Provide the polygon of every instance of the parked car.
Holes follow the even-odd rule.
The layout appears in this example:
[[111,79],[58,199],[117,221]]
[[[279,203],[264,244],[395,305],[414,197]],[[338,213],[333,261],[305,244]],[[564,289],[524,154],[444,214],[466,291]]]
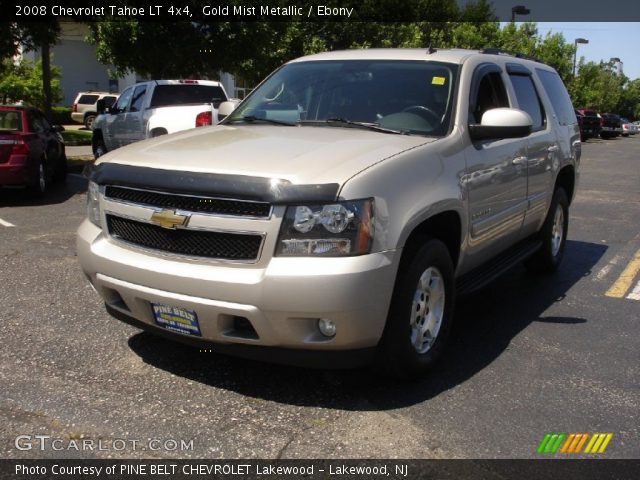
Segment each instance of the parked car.
[[607,139],[614,138],[622,134],[622,123],[619,115],[612,113],[601,113],[602,121],[602,126],[600,135],[602,139]]
[[110,107],[118,100],[118,94],[103,92],[97,92],[89,91],[87,92],[80,92],[77,94],[72,106],[72,111],[71,116],[72,120],[78,123],[83,123],[87,129],[91,130],[93,127],[93,123],[97,115],[97,104],[98,100],[103,100],[105,106]]
[[93,141],[93,151],[96,158],[109,151],[137,141],[183,130],[218,123],[217,109],[221,102],[227,101],[228,97],[221,83],[213,81],[199,80],[158,80],[136,84],[124,90],[115,105],[109,109],[99,109],[102,114],[97,119],[94,126]]
[[38,109],[23,105],[0,105],[0,186],[19,186],[28,188],[31,195],[39,197],[44,195],[51,181],[64,182],[67,172],[67,164],[64,144],[59,132],[64,131],[63,127],[58,125],[52,126]]
[[631,121],[627,119],[622,117],[621,119],[622,131],[622,135],[626,137],[629,137],[630,135],[634,135],[638,133],[636,125],[634,125]]
[[601,131],[601,119],[596,111],[588,109],[576,109],[576,115],[580,129],[581,141],[586,141],[591,138],[598,137]]
[[406,377],[422,374],[441,356],[451,328],[456,295],[471,292],[523,260],[531,270],[553,272],[562,262],[568,229],[569,207],[575,192],[581,153],[580,133],[572,103],[556,70],[542,63],[498,51],[436,50],[431,48],[350,50],[318,54],[291,61],[270,75],[217,126],[178,133],[111,152],[97,160],[88,185],[87,218],[77,230],[78,257],[85,273],[114,317],[158,334],[225,353],[303,365],[348,367],[373,361],[383,371]]

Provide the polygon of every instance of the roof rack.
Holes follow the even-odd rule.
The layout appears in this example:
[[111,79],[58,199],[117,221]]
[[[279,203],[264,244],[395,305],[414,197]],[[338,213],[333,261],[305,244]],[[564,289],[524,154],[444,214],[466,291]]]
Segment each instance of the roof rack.
[[525,59],[533,61],[540,63],[544,63],[540,59],[518,52],[513,52],[497,48],[485,48],[480,50],[480,53],[486,54],[499,55],[503,55],[512,56],[518,58]]

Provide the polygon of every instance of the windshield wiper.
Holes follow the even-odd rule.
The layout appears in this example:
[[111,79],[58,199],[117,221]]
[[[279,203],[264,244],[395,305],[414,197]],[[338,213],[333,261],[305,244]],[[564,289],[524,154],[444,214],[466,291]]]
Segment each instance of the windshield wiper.
[[396,130],[382,127],[377,124],[373,123],[353,121],[344,118],[338,117],[333,118],[329,118],[325,120],[325,123],[330,124],[334,123],[339,124],[349,125],[361,128],[375,131],[385,133],[407,135],[409,135],[409,132],[404,130]]
[[277,125],[292,126],[296,126],[296,123],[287,122],[285,121],[267,118],[254,116],[255,115],[246,115],[242,117],[241,116],[241,120],[251,123],[256,122],[263,122]]

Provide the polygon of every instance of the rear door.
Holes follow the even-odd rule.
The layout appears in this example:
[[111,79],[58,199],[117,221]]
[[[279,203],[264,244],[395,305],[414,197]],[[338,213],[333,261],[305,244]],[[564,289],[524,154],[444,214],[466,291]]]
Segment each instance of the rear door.
[[526,214],[522,234],[526,235],[536,231],[544,219],[552,190],[553,174],[552,163],[555,159],[556,163],[559,148],[553,124],[547,118],[547,113],[542,102],[539,91],[542,87],[537,85],[532,71],[523,65],[507,63],[507,70],[517,104],[516,107],[528,113],[533,120],[532,132],[526,139],[526,160],[525,164],[527,181],[526,196]]

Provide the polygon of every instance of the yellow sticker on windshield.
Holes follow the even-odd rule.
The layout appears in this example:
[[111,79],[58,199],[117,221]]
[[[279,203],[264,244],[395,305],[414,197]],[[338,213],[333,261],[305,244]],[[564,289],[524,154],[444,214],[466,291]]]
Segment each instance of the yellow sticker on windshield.
[[435,76],[432,79],[432,84],[435,85],[444,85],[445,83],[445,77]]

